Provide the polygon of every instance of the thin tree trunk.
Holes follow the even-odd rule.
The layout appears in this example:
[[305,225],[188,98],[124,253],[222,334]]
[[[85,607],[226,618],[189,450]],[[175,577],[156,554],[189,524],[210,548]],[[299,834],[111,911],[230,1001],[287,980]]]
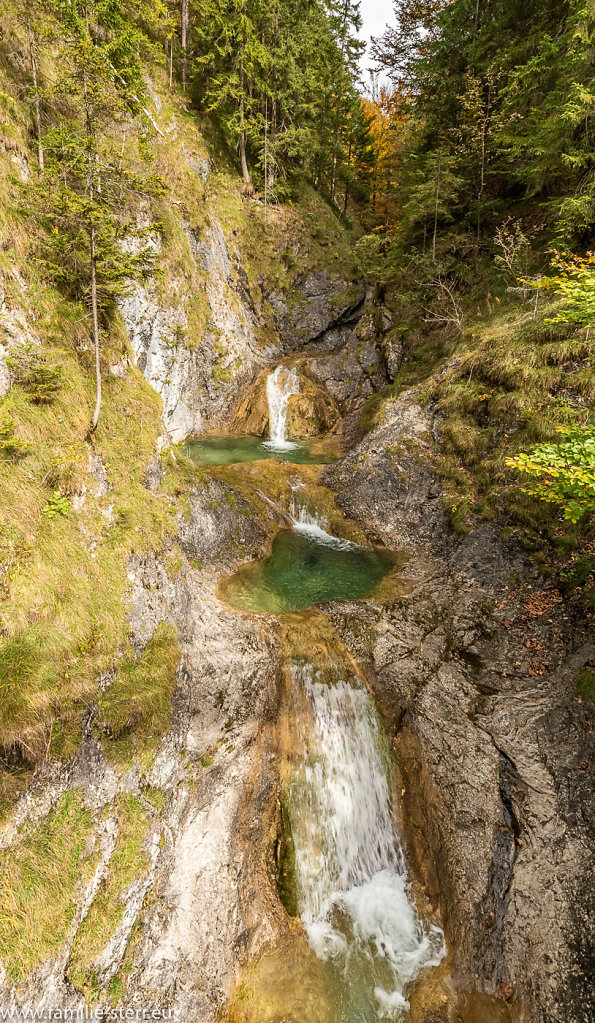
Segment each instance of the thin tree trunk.
[[[88,226],[90,263],[91,267],[91,305],[95,362],[96,390],[96,400],[90,428],[91,433],[97,428],[101,407],[102,389],[100,357],[100,340],[97,295],[97,260],[95,226],[93,219],[93,212],[91,208],[91,219]],[[84,75],[83,84],[87,138],[95,140],[95,130],[92,122],[88,96],[86,75]],[[98,159],[96,147],[94,153],[88,142],[89,196],[92,205],[95,197],[94,170],[94,158]]]
[[267,137],[268,133],[268,95],[265,99],[265,116],[264,139],[264,192],[265,214],[265,223],[267,220],[268,196],[268,141]]
[[181,65],[181,71],[182,85],[184,90],[186,89],[187,79],[187,43],[189,16],[188,0],[181,0],[181,48],[182,52]]
[[41,175],[44,171],[44,156],[42,144],[42,131],[41,126],[40,103],[38,89],[38,83],[37,62],[35,54],[34,41],[34,34],[29,26],[28,31],[31,71],[34,90],[34,108],[37,148],[38,160],[38,166]]
[[244,111],[244,73],[243,56],[242,58],[240,68],[240,155],[242,175],[246,184],[251,184],[251,179],[247,163],[246,155],[245,136]]
[[100,341],[97,300],[97,283],[95,237],[95,226],[91,223],[89,232],[91,265],[91,297],[95,362],[96,386],[96,398],[95,407],[91,423],[91,433],[97,428],[101,408],[102,390],[100,359]]
[[439,161],[438,166],[436,181],[435,209],[434,212],[434,222],[433,233],[432,252],[433,262],[436,263],[436,250],[437,232],[438,220],[439,200],[440,178],[440,163]]
[[[343,214],[346,215],[348,206],[349,188],[349,184],[348,179],[346,179],[345,188],[345,194],[344,203]],[[348,171],[351,165],[352,147],[352,139],[350,136],[349,144],[347,166]]]

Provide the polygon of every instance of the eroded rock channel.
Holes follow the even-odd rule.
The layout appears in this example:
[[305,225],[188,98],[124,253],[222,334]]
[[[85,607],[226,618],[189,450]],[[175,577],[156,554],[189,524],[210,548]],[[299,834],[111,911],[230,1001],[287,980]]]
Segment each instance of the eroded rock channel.
[[[8,845],[19,822],[40,820],[63,793],[81,789],[90,805],[107,813],[94,849],[96,865],[59,953],[37,968],[26,987],[4,978],[9,1006],[81,1005],[72,974],[72,948],[114,850],[109,808],[118,792],[145,793],[146,783],[164,795],[146,836],[149,870],[122,895],[126,907],[118,929],[91,963],[98,1000],[119,1000],[113,979],[125,977],[122,1005],[165,1004],[184,1023],[356,1023],[390,1019],[426,1023],[581,1023],[589,1018],[585,949],[588,826],[581,812],[590,726],[586,707],[575,699],[573,679],[595,654],[585,633],[516,549],[486,526],[462,539],[449,533],[438,483],[424,464],[436,425],[414,389],[387,403],[383,423],[355,442],[354,416],[363,399],[388,380],[397,353],[383,343],[384,315],[357,286],[332,302],[332,281],[314,273],[292,313],[280,308],[281,361],[261,369],[237,404],[229,434],[205,434],[187,447],[200,469],[179,515],[180,568],[174,572],[158,555],[130,560],[131,627],[140,652],[163,622],[176,625],[181,647],[173,725],[142,784],[135,768],[122,777],[106,760],[90,719],[83,744],[71,763],[41,772],[2,839]],[[147,474],[147,487],[160,487],[159,458]]]

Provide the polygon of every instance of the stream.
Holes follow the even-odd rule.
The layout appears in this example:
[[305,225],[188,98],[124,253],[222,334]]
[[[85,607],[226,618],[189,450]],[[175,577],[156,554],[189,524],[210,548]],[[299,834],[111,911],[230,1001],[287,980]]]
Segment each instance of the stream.
[[423,967],[437,965],[445,953],[443,934],[436,926],[423,927],[409,896],[406,868],[391,809],[389,746],[372,699],[360,679],[328,681],[308,663],[293,663],[291,671],[294,686],[303,688],[305,708],[295,719],[298,751],[289,785],[288,811],[295,856],[295,872],[299,910],[309,942],[319,959],[330,966],[329,981],[335,993],[336,1020],[345,1023],[401,1018],[408,1006],[405,991]]
[[[318,1007],[296,1010],[297,987],[306,982],[274,980],[274,1012],[270,999],[258,1004],[259,1023],[275,1019],[298,1019],[303,1023],[374,1023],[381,1020],[405,1020],[408,1016],[408,992],[422,969],[438,965],[446,952],[442,931],[434,924],[421,921],[412,898],[395,818],[390,749],[375,703],[362,680],[346,669],[338,652],[330,670],[306,658],[291,657],[284,780],[285,855],[283,870],[286,908],[300,920],[312,959],[307,987],[314,974],[322,992],[311,1000]],[[292,500],[286,513],[293,526],[276,532],[269,557],[246,563],[220,583],[219,597],[237,610],[285,615],[332,599],[353,600],[373,594],[375,587],[396,567],[398,555],[386,549],[362,545],[330,534],[326,520],[308,509],[306,484],[299,480],[292,485]],[[290,397],[300,392],[298,371],[280,365],[267,377],[266,390],[269,409],[269,437],[265,439],[233,436],[201,439],[188,446],[192,458],[202,464],[228,464],[267,457],[296,462],[307,459],[307,447],[287,437],[286,428]]]

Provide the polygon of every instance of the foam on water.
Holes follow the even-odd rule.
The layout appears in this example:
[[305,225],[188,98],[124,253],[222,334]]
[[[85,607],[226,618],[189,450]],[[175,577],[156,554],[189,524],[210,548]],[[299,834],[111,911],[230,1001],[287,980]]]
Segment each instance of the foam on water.
[[312,710],[312,722],[302,730],[303,755],[290,790],[290,812],[295,851],[300,912],[311,946],[322,961],[332,960],[346,974],[360,977],[360,985],[368,991],[377,1019],[401,1019],[408,1006],[405,990],[424,966],[437,965],[445,952],[443,933],[436,927],[424,928],[409,895],[405,863],[393,820],[383,731],[372,700],[364,686],[341,681],[331,685],[316,679],[310,665],[293,665],[294,683],[303,687]]

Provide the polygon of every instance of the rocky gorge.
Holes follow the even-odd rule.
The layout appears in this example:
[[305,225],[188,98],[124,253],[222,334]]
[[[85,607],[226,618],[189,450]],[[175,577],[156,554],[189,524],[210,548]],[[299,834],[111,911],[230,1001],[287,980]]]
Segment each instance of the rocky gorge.
[[[149,82],[152,159],[168,188],[166,199],[144,204],[122,248],[139,253],[141,228],[158,272],[123,289],[102,340],[103,410],[98,432],[88,434],[93,359],[82,309],[39,281],[11,193],[0,193],[0,396],[10,404],[0,425],[3,520],[0,532],[2,734],[0,744],[0,1011],[10,1013],[161,1011],[181,1023],[374,1023],[383,1018],[418,1023],[585,1023],[589,1020],[593,829],[589,810],[593,704],[577,687],[577,678],[595,665],[595,647],[579,597],[563,593],[497,519],[454,532],[444,479],[435,469],[449,426],[435,394],[462,360],[437,357],[416,382],[408,378],[408,330],[364,276],[354,252],[358,232],[308,185],[295,203],[269,205],[240,179],[217,141],[207,146],[187,96],[156,68]],[[4,87],[0,169],[14,194],[30,180],[34,160],[20,77],[25,61],[13,25]],[[38,403],[21,385],[11,362],[22,348],[61,370],[64,382]]]
[[[258,346],[254,331],[259,318],[216,223],[190,249],[207,276],[206,293],[217,329],[224,332],[230,376],[212,395],[213,349],[163,343],[174,322],[144,288],[134,292],[121,308],[136,363],[164,400],[161,448],[213,427],[266,435],[268,425],[264,381],[280,360],[296,369],[302,386],[288,401],[287,428],[292,439],[333,432],[339,460],[319,469],[274,462],[202,469],[188,483],[185,509],[177,512],[176,565],[158,552],[128,559],[129,624],[138,657],[164,624],[175,628],[180,646],[170,727],[148,767],[135,762],[124,772],[106,759],[91,707],[75,758],[40,768],[1,836],[3,849],[76,792],[98,821],[87,840],[91,874],[79,887],[67,934],[58,951],[36,966],[24,984],[3,974],[2,1007],[79,1007],[91,991],[98,1005],[163,1006],[188,1023],[216,1020],[328,1020],[320,981],[296,919],[279,898],[280,849],[285,841],[283,720],[291,687],[289,666],[304,636],[314,637],[313,664],[356,673],[378,703],[394,754],[393,804],[420,918],[443,928],[448,956],[423,969],[407,990],[408,1019],[430,1023],[509,1021],[582,1023],[588,1019],[586,949],[589,833],[586,766],[592,737],[590,704],[575,697],[576,672],[594,661],[595,649],[578,613],[527,564],[522,551],[486,525],[462,538],[451,533],[427,454],[439,441],[439,424],[414,387],[387,402],[379,425],[353,443],[361,402],[393,377],[401,354],[390,339],[391,317],[362,285],[319,271],[295,281],[290,302],[281,292],[265,296],[276,317],[277,341]],[[220,578],[241,563],[268,554],[275,532],[291,523],[290,497],[305,475],[316,522],[322,517],[338,536],[398,551],[404,558],[391,585],[362,601],[332,601],[290,616],[233,611],[220,596]],[[105,944],[81,952],[86,920],[108,877],[118,835],[117,801],[132,797],[143,814],[142,871],[117,894],[124,911]],[[157,452],[146,469],[146,487],[158,494],[165,467]],[[262,967],[282,949],[276,996],[271,997]],[[308,982],[318,991],[316,1006],[303,1003]]]

